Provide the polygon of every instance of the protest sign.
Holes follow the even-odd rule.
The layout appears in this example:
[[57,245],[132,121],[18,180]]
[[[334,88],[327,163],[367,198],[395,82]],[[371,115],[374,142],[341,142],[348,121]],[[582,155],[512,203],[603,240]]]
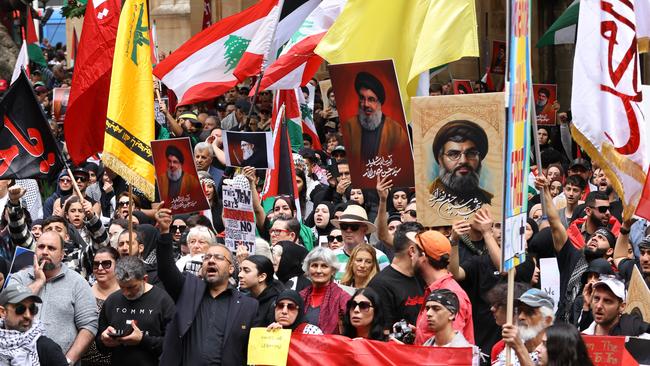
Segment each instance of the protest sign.
[[151,141],[151,146],[160,200],[165,202],[164,207],[171,209],[172,214],[189,213],[209,209],[209,205],[199,181],[197,171],[191,150],[189,138],[174,138],[176,139],[157,140]]
[[493,40],[492,45],[490,68],[490,72],[495,74],[499,74],[503,75],[505,73],[506,65],[506,42],[503,41]]
[[248,360],[247,364],[252,365],[259,365],[282,366],[286,365],[291,337],[291,329],[278,329],[269,331],[265,328],[251,328],[250,333],[248,347]]
[[632,272],[628,288],[626,300],[626,306],[623,313],[638,313],[646,322],[650,321],[650,291],[637,266],[632,266]]
[[259,169],[274,169],[272,132],[242,132],[224,131],[223,138],[223,145],[225,154],[226,166],[242,167],[249,166]]
[[585,343],[590,358],[594,365],[599,366],[633,366],[638,364],[625,348],[626,337],[620,336],[589,336],[583,335],[583,339]]
[[533,91],[535,102],[535,110],[537,117],[537,121],[538,125],[550,125],[548,126],[556,125],[557,117],[557,110],[553,107],[557,100],[557,84],[533,84]]
[[327,114],[327,119],[334,118],[338,118],[338,112],[336,104],[336,96],[332,88],[332,82],[330,79],[326,79],[319,82],[319,86],[321,91],[321,95],[323,103],[323,109]]
[[394,65],[392,60],[364,62],[330,65],[329,70],[335,90],[341,130],[351,174],[352,187],[374,189],[377,183],[377,176],[390,177],[395,187],[412,187],[414,183],[412,151],[409,138]]
[[67,112],[68,103],[70,92],[70,87],[64,88],[54,88],[52,96],[52,111],[54,120],[59,123],[63,123],[65,118],[66,110]]
[[[498,187],[502,186],[503,168],[502,148],[504,117],[504,93],[484,93],[468,95],[424,97],[412,98],[412,105],[414,148],[416,197],[418,197],[418,221],[426,226],[438,226],[451,225],[460,219],[469,219],[482,205],[489,205],[492,218],[497,222],[501,221],[503,193]],[[462,137],[462,142],[454,142],[450,139],[458,140],[456,136]]]
[[28,267],[33,266],[34,260],[35,252],[25,248],[18,246],[14,249],[14,254],[7,277],[4,282],[3,289],[7,287],[12,274],[17,272],[23,269]]
[[541,287],[554,301],[554,311],[557,311],[557,307],[560,299],[560,281],[559,268],[557,262],[557,258],[553,257],[548,258],[540,258],[540,275]]
[[252,193],[247,181],[243,184],[229,184],[227,180],[222,187],[223,193],[222,204],[223,202],[223,221],[225,229],[225,240],[226,246],[234,252],[239,245],[245,245],[250,253],[254,253],[255,247],[255,222],[252,204]]
[[471,94],[473,93],[473,89],[470,80],[453,80],[452,82],[453,90],[454,95]]
[[158,100],[158,101],[154,102],[154,109],[155,121],[162,126],[166,126],[166,118],[165,114],[162,109],[161,111],[160,104],[160,103],[164,103],[168,111],[169,106],[169,102],[168,97],[163,97]]

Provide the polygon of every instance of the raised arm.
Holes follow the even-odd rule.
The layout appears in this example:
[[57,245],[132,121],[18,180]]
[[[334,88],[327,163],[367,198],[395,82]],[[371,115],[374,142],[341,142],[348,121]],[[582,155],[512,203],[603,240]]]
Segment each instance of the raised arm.
[[160,109],[165,115],[167,122],[168,120],[168,125],[171,131],[176,137],[180,137],[183,133],[183,129],[179,122],[170,114],[164,102],[160,101],[159,103]]
[[481,232],[491,260],[494,265],[497,269],[500,268],[501,260],[501,250],[496,240],[492,231],[492,227],[494,222],[490,215],[488,208],[484,207],[477,211],[474,217],[475,222],[479,225],[479,229]]
[[636,220],[633,219],[626,221],[622,224],[619,235],[616,241],[613,258],[614,258],[614,264],[618,267],[619,263],[624,259],[628,257],[628,249],[630,245],[629,236],[631,227]]
[[161,234],[158,241],[156,249],[158,275],[168,293],[172,298],[176,302],[180,295],[184,280],[183,274],[179,271],[174,262],[172,244],[172,234],[170,234],[170,227],[172,222],[171,209],[162,208],[164,202],[161,202],[160,207],[156,213],[155,217]]
[[449,270],[453,276],[456,281],[461,281],[465,279],[466,275],[464,269],[460,266],[459,251],[458,247],[461,236],[467,234],[470,229],[470,224],[465,220],[459,220],[452,225],[451,246],[451,252]]
[[243,173],[249,181],[252,193],[253,209],[254,210],[256,226],[261,230],[264,228],[264,223],[266,218],[266,214],[263,207],[262,208],[261,199],[255,187],[255,180],[256,176],[255,172],[255,168],[251,167],[243,167]]
[[391,180],[387,177],[382,178],[378,175],[376,188],[378,193],[379,201],[375,223],[377,227],[377,237],[388,246],[392,247],[394,238],[392,234],[389,233],[388,228],[387,200],[388,198],[389,192],[393,185]]
[[554,205],[552,196],[551,196],[549,188],[550,184],[548,180],[544,175],[540,174],[535,178],[535,187],[539,190],[546,207],[548,219],[551,228],[554,248],[556,252],[560,252],[563,248],[568,238],[566,230],[562,224],[558,211]]

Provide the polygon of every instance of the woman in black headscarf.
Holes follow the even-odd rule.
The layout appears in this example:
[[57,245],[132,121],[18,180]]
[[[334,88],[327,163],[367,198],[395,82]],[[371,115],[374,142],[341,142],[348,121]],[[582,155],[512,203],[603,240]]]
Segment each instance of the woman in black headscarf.
[[306,334],[323,334],[321,330],[317,326],[307,323],[304,319],[304,303],[300,295],[295,290],[285,290],[277,296],[275,303],[275,322],[271,323],[267,328],[267,330],[281,329],[291,329],[292,332]]
[[305,248],[291,241],[281,241],[276,244],[276,247],[280,246],[282,248],[282,252],[276,272],[276,276],[284,285],[288,289],[292,289],[298,292],[312,284],[304,275],[302,267],[303,262],[308,252]]

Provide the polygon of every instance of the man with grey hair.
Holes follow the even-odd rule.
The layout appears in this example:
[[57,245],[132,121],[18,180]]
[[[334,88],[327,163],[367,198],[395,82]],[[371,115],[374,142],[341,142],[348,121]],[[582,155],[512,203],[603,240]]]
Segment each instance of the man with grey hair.
[[131,256],[119,258],[115,269],[115,273],[120,289],[109,296],[104,303],[99,315],[98,333],[96,340],[99,349],[111,354],[111,364],[123,366],[130,365],[157,365],[162,348],[166,326],[172,320],[175,310],[174,302],[165,291],[147,283],[147,275],[145,265],[139,258]]
[[201,277],[188,273],[181,273],[175,265],[173,257],[172,236],[170,228],[172,222],[171,209],[159,208],[155,215],[161,235],[156,247],[157,255],[158,272],[167,291],[175,302],[177,311],[165,335],[163,351],[160,360],[160,365],[199,365],[203,364],[230,365],[246,365],[249,333],[258,310],[257,299],[245,296],[228,282],[235,269],[233,256],[228,248],[220,244],[210,245],[204,255],[200,272]]
[[[543,342],[544,330],[553,324],[554,318],[554,300],[544,291],[532,287],[515,300],[515,305],[518,309],[517,320],[517,324],[504,324],[502,334],[505,344],[509,346],[512,353],[511,359],[512,365],[535,365],[539,359],[539,355],[536,349]],[[501,351],[492,365],[506,365],[506,355],[505,350]]]
[[199,172],[204,171],[208,172],[214,181],[216,187],[221,180],[223,175],[223,170],[221,170],[212,165],[214,161],[215,153],[213,147],[210,143],[204,141],[198,143],[194,148],[194,158],[196,167]]

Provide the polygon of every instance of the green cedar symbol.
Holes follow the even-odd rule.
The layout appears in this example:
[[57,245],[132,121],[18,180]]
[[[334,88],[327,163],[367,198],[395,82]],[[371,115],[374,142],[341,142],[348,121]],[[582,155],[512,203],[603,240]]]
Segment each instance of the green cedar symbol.
[[226,48],[225,56],[227,60],[226,61],[226,67],[228,68],[227,72],[233,70],[239,62],[243,54],[247,48],[250,42],[250,40],[234,35],[229,35],[228,39],[226,40],[224,44]]
[[142,25],[143,11],[143,4],[140,4],[140,10],[138,20],[134,31],[133,42],[131,57],[132,60],[136,66],[138,65],[137,60],[137,47],[141,45],[149,45],[149,41],[147,37],[148,33],[148,27]]
[[300,106],[301,113],[304,120],[313,120],[313,116],[312,115],[313,111],[312,110],[306,103],[301,103]]
[[300,28],[294,33],[290,39],[289,44],[294,44],[299,40],[305,36],[305,32],[304,31],[313,27],[314,23],[313,21],[309,20],[305,20],[302,24]]

